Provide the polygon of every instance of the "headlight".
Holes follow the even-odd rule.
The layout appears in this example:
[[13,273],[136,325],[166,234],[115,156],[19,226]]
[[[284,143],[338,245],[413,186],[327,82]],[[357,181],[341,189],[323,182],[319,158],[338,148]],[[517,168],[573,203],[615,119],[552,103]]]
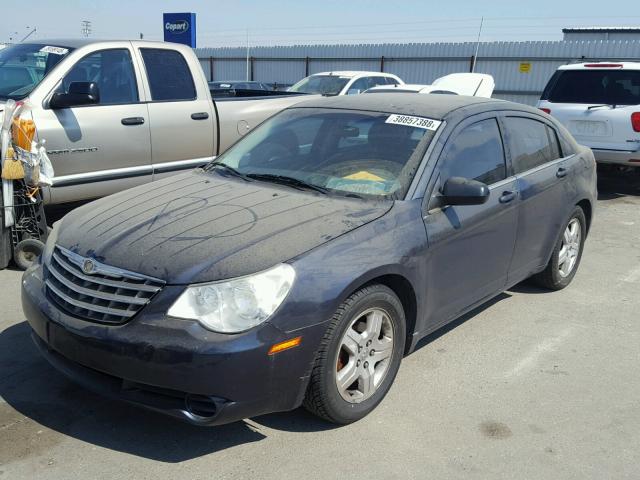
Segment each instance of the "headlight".
[[236,333],[247,330],[265,321],[271,316],[284,300],[292,287],[295,277],[295,270],[289,264],[280,264],[268,270],[252,275],[235,279],[207,284],[189,286],[175,302],[168,311],[168,315],[180,318],[197,320],[205,327],[211,330],[222,333]]

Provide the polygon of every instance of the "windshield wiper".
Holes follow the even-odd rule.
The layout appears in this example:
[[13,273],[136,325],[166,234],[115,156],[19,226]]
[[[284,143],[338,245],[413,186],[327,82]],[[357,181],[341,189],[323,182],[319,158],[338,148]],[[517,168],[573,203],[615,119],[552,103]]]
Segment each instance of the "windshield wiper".
[[252,181],[248,176],[242,173],[238,170],[228,165],[221,162],[214,162],[205,167],[205,171],[208,171],[217,167],[223,169],[228,173],[232,175],[242,179],[249,182]]
[[328,189],[318,186],[297,178],[282,175],[250,173],[246,176],[252,179],[261,180],[290,186],[295,188],[311,190],[324,194],[328,194]]

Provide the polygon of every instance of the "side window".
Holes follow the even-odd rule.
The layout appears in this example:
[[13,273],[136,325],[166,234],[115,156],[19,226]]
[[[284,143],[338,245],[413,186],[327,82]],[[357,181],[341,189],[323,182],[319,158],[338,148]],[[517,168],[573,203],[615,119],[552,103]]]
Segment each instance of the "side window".
[[349,91],[355,90],[359,90],[359,93],[362,93],[369,88],[369,82],[367,77],[365,77],[357,80],[349,87]]
[[508,117],[504,119],[506,131],[506,137],[509,147],[512,159],[514,171],[517,174],[534,168],[562,157],[560,150],[556,133],[553,129],[544,123],[536,120],[522,117]]
[[399,83],[397,80],[391,77],[386,77],[385,79],[387,84],[390,85],[398,85]]
[[196,91],[193,79],[188,65],[182,54],[175,50],[142,48],[141,52],[144,62],[147,74],[151,92],[152,101],[169,101],[192,100],[196,99]]
[[562,156],[565,157],[572,155],[576,153],[574,147],[571,142],[567,139],[565,135],[559,132],[558,136],[560,140],[560,143],[562,152]]
[[371,77],[371,83],[369,88],[373,88],[372,87],[381,85],[385,85],[387,84],[386,79],[385,77]]
[[466,127],[452,139],[448,141],[440,161],[440,172],[442,184],[450,177],[463,177],[480,181],[487,184],[491,184],[506,178],[506,171],[503,147],[499,128],[496,119],[492,118],[475,123]]
[[67,74],[63,79],[59,90],[68,93],[70,84],[74,82],[93,82],[97,84],[100,94],[100,105],[119,104],[127,104],[139,102],[135,73],[130,53],[127,49],[110,49],[93,53],[81,59]]

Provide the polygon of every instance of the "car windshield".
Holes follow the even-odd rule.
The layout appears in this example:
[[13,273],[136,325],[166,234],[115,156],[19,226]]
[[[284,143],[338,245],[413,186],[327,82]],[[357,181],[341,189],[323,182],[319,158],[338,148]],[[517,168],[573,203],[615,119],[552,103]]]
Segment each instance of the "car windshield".
[[271,181],[275,183],[287,183],[295,188],[305,188],[331,194],[367,198],[404,198],[413,177],[439,122],[427,118],[395,115],[387,113],[317,108],[293,108],[280,113],[264,123],[209,165],[206,170],[217,170],[222,175],[234,174],[248,180]]
[[560,103],[601,104],[624,105],[635,105],[640,104],[640,71],[619,69],[617,70],[560,70],[556,72],[550,81],[542,96],[543,100]]
[[64,47],[41,44],[17,44],[0,50],[0,100],[14,99],[19,100],[28,96],[62,58],[69,54],[72,49]]
[[344,77],[333,75],[312,75],[301,80],[288,89],[293,92],[312,94],[319,94],[328,96],[337,95],[342,91],[350,79],[349,77]]

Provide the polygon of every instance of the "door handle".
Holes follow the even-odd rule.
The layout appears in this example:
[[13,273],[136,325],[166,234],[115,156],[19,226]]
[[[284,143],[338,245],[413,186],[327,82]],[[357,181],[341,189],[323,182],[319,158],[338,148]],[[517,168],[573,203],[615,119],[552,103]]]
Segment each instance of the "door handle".
[[205,120],[209,118],[209,114],[206,112],[198,112],[196,113],[192,113],[191,115],[191,119],[196,120]]
[[511,202],[516,197],[516,193],[511,191],[504,191],[499,199],[499,203],[505,204]]
[[122,125],[128,126],[144,124],[145,120],[143,117],[130,117],[126,118],[123,118],[121,121]]
[[561,167],[557,170],[556,175],[557,178],[562,178],[566,176],[567,175],[567,171],[566,168],[562,167]]

